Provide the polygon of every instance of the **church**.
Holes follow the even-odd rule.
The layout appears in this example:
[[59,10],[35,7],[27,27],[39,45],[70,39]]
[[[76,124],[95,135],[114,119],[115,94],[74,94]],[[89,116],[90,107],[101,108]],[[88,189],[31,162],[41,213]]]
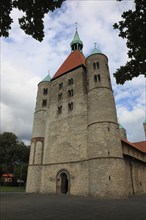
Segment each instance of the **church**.
[[[127,140],[126,131],[118,122],[114,97],[110,77],[107,56],[95,47],[89,56],[85,57],[82,51],[83,47],[83,43],[80,38],[77,29],[71,44],[71,52],[52,78],[48,74],[38,85],[38,89],[34,116],[29,163],[27,180],[26,193],[33,193],[61,194],[87,196],[94,196],[98,198],[125,198],[132,195],[146,192],[146,141],[132,143]],[[146,120],[144,126],[146,133]]]

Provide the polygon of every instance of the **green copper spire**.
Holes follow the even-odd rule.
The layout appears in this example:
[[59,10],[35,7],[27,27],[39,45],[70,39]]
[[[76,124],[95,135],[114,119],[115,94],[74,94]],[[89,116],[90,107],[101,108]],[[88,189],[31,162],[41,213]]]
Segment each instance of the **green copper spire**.
[[95,46],[92,52],[91,51],[91,56],[93,54],[102,53],[99,48],[98,50],[96,47],[96,43],[95,42]]
[[49,74],[40,82],[44,82],[52,80],[51,79],[50,75]]
[[125,130],[125,129],[119,122],[119,128],[121,128]]
[[72,51],[78,50],[82,50],[83,46],[83,42],[81,41],[78,33],[76,29],[76,31],[74,37],[71,43],[70,44]]

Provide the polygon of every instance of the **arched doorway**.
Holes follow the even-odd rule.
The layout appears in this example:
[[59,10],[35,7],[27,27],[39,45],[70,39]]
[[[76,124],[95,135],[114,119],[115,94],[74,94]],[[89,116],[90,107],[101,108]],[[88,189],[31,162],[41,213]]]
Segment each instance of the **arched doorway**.
[[56,183],[57,187],[57,193],[60,194],[69,194],[69,176],[67,172],[66,171],[62,171],[58,173],[57,178],[57,185]]

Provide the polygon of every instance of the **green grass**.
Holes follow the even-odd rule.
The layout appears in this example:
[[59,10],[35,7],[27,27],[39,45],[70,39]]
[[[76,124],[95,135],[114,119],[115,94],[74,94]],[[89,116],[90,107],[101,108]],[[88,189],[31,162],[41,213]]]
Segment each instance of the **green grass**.
[[0,186],[0,192],[25,192],[25,188],[23,187],[19,187],[5,186]]

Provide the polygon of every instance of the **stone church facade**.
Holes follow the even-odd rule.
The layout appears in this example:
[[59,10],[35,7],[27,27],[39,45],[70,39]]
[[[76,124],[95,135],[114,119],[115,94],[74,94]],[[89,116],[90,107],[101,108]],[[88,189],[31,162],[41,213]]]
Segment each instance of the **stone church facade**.
[[26,192],[31,193],[65,194],[90,196],[95,196],[101,198],[115,198],[126,197],[133,194],[146,192],[146,142],[130,143],[126,137],[126,131],[122,126],[118,124],[114,97],[110,79],[108,64],[108,58],[99,50],[95,47],[91,54],[86,59],[82,52],[83,44],[79,37],[77,30],[71,44],[72,51],[56,73],[52,79],[48,76],[38,84],[38,90],[34,117],[32,137],[27,182]]

